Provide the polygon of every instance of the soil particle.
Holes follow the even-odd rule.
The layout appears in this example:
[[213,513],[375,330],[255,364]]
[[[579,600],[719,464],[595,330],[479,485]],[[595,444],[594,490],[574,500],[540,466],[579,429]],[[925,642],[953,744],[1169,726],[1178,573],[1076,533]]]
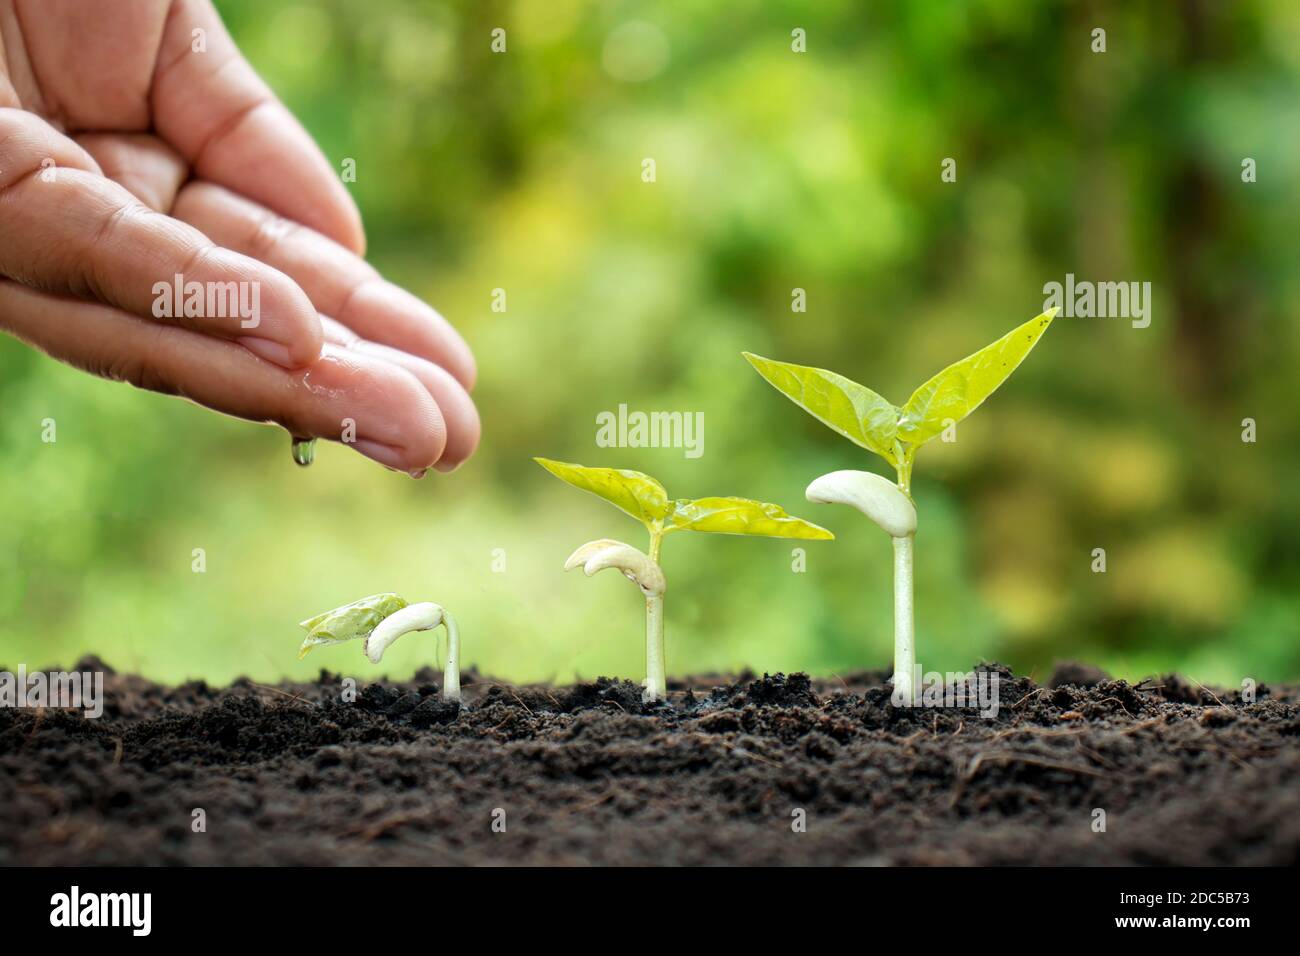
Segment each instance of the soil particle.
[[[0,864],[1184,864],[1292,864],[1300,862],[1300,688],[1258,686],[1254,702],[1171,675],[1132,685],[1082,665],[1060,665],[1044,687],[997,665],[980,665],[975,676],[997,677],[999,711],[985,718],[975,706],[893,708],[885,673],[865,672],[821,682],[802,675],[710,675],[671,682],[668,703],[644,706],[638,684],[606,678],[565,687],[509,685],[463,674],[464,706],[441,700],[438,673],[423,669],[408,683],[377,682],[349,694],[341,677],[324,672],[310,684],[163,687],[90,659],[77,668],[105,670],[105,716],[93,721],[74,711],[0,709]],[[1095,830],[1098,809],[1105,810],[1105,832]]]
[[1109,679],[1109,675],[1098,667],[1078,662],[1058,662],[1046,686],[1053,689],[1067,684],[1085,688],[1090,687]]

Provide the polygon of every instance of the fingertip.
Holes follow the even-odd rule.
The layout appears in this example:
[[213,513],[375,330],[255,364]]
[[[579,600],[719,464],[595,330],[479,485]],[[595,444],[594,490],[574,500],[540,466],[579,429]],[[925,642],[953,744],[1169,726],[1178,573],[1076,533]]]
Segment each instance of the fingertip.
[[295,315],[289,328],[289,335],[282,337],[282,346],[287,354],[287,368],[294,369],[306,368],[319,360],[323,352],[324,344],[324,337],[319,318],[308,302],[308,312]]
[[364,439],[359,439],[350,445],[360,454],[393,470],[404,470],[406,458],[404,451],[400,448]]
[[[262,357],[292,369],[302,368],[316,362],[322,354],[325,338],[319,315],[306,293],[288,276],[254,259],[220,247],[216,247],[207,254],[205,265],[222,273],[214,277],[216,282],[245,281],[250,287],[247,297],[248,310],[241,308],[238,326],[234,329],[237,339],[253,339],[255,344],[240,341]],[[256,340],[267,342],[268,346],[257,346]],[[273,354],[281,355],[283,362],[273,358]]]
[[285,345],[269,340],[251,336],[236,338],[238,343],[259,357],[265,360],[289,370],[293,370],[303,367],[303,363],[298,363]]
[[468,392],[472,392],[477,382],[478,371],[477,364],[472,352],[464,341],[460,338],[459,343],[463,348],[463,353],[458,360],[458,371],[451,372]]
[[367,249],[367,239],[361,214],[359,208],[348,191],[340,186],[343,199],[338,212],[337,234],[330,237],[363,259]]
[[385,397],[383,405],[389,417],[372,430],[361,422],[361,438],[384,445],[392,452],[387,462],[376,456],[366,455],[402,471],[413,472],[433,467],[444,455],[449,434],[444,414],[437,402],[416,376],[405,369],[384,362],[384,380],[381,386]]
[[[352,352],[373,356],[391,364],[415,379],[432,399],[442,419],[444,443],[438,458],[428,463],[440,471],[452,471],[471,456],[479,445],[481,433],[481,420],[475,403],[461,383],[446,369],[427,360],[384,345],[355,339],[347,346]],[[335,324],[330,320],[325,320],[330,326]]]
[[366,339],[395,347],[433,362],[446,370],[466,391],[473,388],[477,375],[475,359],[468,345],[458,331],[441,314],[422,299],[397,285],[377,279],[365,282],[355,289],[342,313],[336,317]]
[[327,171],[328,178],[321,181],[323,202],[304,221],[308,226],[342,246],[359,257],[364,258],[367,247],[367,239],[360,209],[347,187],[334,175]]
[[[286,107],[277,102],[268,113],[275,128],[266,134],[277,139],[283,136],[285,150],[298,153],[302,164],[290,180],[293,188],[285,190],[240,189],[234,182],[225,185],[260,202],[289,219],[300,222],[333,240],[360,257],[364,257],[367,244],[360,208],[340,176],[340,166],[329,161],[306,130]],[[282,167],[278,172],[287,177],[290,171]]]
[[447,403],[450,407],[443,409],[444,418],[456,422],[456,428],[449,433],[446,447],[436,465],[440,471],[453,471],[473,455],[481,441],[481,420],[477,407],[469,395],[453,383],[440,391],[438,399],[440,403]]
[[328,342],[319,361],[295,376],[301,386],[296,415],[281,423],[298,434],[313,435],[342,443],[389,468],[410,473],[430,468],[443,456],[449,430],[439,405],[415,374],[389,361]]
[[436,321],[441,330],[442,354],[438,362],[467,392],[472,392],[476,384],[478,372],[475,358],[471,349],[458,330],[437,311],[426,305],[430,312],[436,316]]
[[310,335],[303,335],[288,345],[256,336],[242,336],[237,338],[236,342],[259,357],[287,370],[296,371],[309,367],[320,358],[322,346],[321,342],[312,343]]
[[324,335],[319,317],[312,308],[306,325],[300,329],[289,347],[291,361],[295,362],[297,368],[305,367],[317,361],[323,353],[324,343]]

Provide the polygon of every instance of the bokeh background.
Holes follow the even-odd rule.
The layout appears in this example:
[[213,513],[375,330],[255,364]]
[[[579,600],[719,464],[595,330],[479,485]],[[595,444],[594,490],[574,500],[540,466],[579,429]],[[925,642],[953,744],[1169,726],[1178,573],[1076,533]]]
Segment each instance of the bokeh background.
[[[310,677],[320,668],[401,677],[433,659],[432,639],[408,638],[376,669],[353,647],[326,648],[297,663],[298,619],[378,590],[446,603],[462,619],[465,661],[512,681],[643,674],[642,601],[622,577],[561,574],[569,550],[594,536],[645,542],[631,519],[543,473],[531,455],[648,471],[680,497],[730,493],[775,501],[838,532],[837,542],[807,544],[807,572],[793,573],[790,541],[679,534],[665,541],[669,672],[806,669],[824,675],[888,665],[891,655],[891,552],[883,535],[854,512],[804,503],[803,486],[825,470],[887,467],[806,416],[760,380],[740,357],[741,349],[838,370],[900,403],[924,378],[1042,310],[1044,283],[1065,278],[1152,282],[1151,327],[1116,319],[1060,319],[1008,385],[960,427],[957,443],[926,446],[915,471],[919,659],[926,669],[957,669],[992,658],[1044,677],[1056,659],[1082,658],[1130,679],[1176,668],[1207,684],[1300,677],[1300,534],[1296,224],[1300,219],[1300,5],[1289,3],[796,2],[733,0],[672,4],[570,0],[273,3],[233,0],[217,3],[242,49],[338,164],[353,158],[372,262],[457,322],[479,357],[482,451],[455,475],[412,482],[337,446],[322,447],[312,468],[294,467],[285,434],[78,374],[3,338],[0,346],[0,663],[68,666],[86,651],[161,680]],[[598,449],[595,416],[618,407],[705,413],[705,453],[696,461],[673,449]],[[489,51],[493,28],[507,29],[507,53]],[[957,183],[940,182],[943,158],[957,159]],[[1107,52],[1091,52],[1093,27],[1107,29]],[[1092,573],[1093,548],[1107,549],[1107,573]],[[57,420],[57,443],[41,443],[43,419]],[[807,31],[807,53],[791,52],[792,29]],[[1257,420],[1258,442],[1241,441],[1244,417]],[[807,312],[791,312],[793,288],[806,289]],[[1257,161],[1258,182],[1241,182],[1245,157]],[[656,159],[657,182],[641,181],[643,158]],[[507,312],[490,310],[495,288],[507,290]],[[206,573],[192,571],[193,548],[205,549]]]

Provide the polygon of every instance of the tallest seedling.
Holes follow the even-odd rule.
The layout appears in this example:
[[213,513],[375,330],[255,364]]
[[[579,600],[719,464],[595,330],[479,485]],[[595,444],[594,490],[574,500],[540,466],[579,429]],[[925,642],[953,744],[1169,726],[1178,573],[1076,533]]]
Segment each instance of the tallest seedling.
[[910,492],[913,461],[917,449],[966,417],[996,390],[1024,359],[1056,316],[1055,307],[1020,326],[997,341],[941,371],[917,389],[902,407],[897,407],[873,391],[831,371],[779,362],[744,352],[745,357],[767,381],[818,420],[851,441],[885,459],[896,471],[897,485],[871,472],[839,471],[822,476],[810,484],[806,493],[810,501],[852,505],[872,519],[893,538],[895,581],[895,628],[894,701],[905,706],[914,705],[916,685],[913,610],[913,558],[916,512]]

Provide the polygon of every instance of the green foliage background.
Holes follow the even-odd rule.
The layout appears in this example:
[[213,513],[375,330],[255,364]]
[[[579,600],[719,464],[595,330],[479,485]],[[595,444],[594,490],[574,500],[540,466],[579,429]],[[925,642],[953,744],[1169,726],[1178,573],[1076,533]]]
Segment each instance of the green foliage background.
[[[803,503],[805,483],[827,470],[884,466],[800,412],[749,369],[741,350],[834,369],[900,402],[929,375],[1041,311],[1044,283],[1065,278],[1153,282],[1152,325],[1136,330],[1124,319],[1059,319],[1021,369],[948,443],[923,448],[915,473],[919,662],[950,670],[993,658],[1043,676],[1056,658],[1085,658],[1129,678],[1175,668],[1209,684],[1300,675],[1300,535],[1296,225],[1300,211],[1300,6],[1285,1],[1227,4],[886,3],[713,0],[684,4],[583,0],[274,3],[229,0],[218,5],[244,51],[337,163],[352,157],[374,263],[456,321],[479,356],[482,451],[456,475],[413,482],[330,445],[306,471],[291,464],[287,436],[73,372],[5,338],[0,350],[0,663],[69,664],[85,651],[159,679],[310,676],[321,666],[367,676],[379,671],[345,647],[295,661],[299,618],[384,589],[448,604],[463,622],[465,662],[512,680],[643,673],[641,598],[620,577],[560,573],[569,550],[594,536],[645,542],[630,519],[544,474],[531,455],[649,471],[679,497],[730,493],[774,501],[837,532],[837,542],[806,542],[807,573],[791,573],[791,542],[682,534],[665,543],[669,671],[808,669],[821,675],[887,665],[891,654],[891,554],[885,536],[854,512]],[[619,406],[705,413],[705,455],[688,461],[679,450],[596,448],[595,415]],[[612,31],[637,19],[662,32],[670,57],[657,75],[637,83],[616,78],[638,64],[654,67],[654,46]],[[432,659],[432,641],[406,640],[381,669],[401,675]],[[507,28],[508,54],[490,53],[489,32]],[[957,183],[939,182],[943,157],[958,160]],[[1242,418],[1258,420],[1258,443],[1242,444]],[[1242,157],[1258,161],[1258,183],[1241,182]],[[808,53],[790,52],[792,28],[807,30]],[[807,289],[808,312],[791,313],[792,288]],[[1107,29],[1107,53],[1089,50],[1095,26]],[[42,419],[57,420],[57,443],[40,442]],[[507,289],[508,312],[489,310],[495,287]],[[192,548],[206,549],[207,573],[191,572]],[[657,160],[657,183],[640,181],[645,156]],[[1108,553],[1106,574],[1089,570],[1096,547]],[[505,573],[491,572],[494,549],[504,549]]]

